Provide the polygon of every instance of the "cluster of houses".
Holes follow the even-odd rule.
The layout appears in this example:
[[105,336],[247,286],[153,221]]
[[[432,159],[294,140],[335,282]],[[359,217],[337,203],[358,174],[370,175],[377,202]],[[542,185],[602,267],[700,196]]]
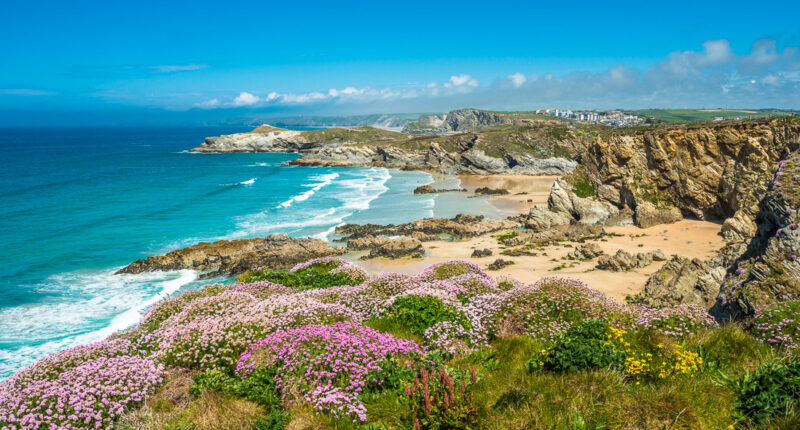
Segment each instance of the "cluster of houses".
[[624,126],[637,125],[643,123],[645,118],[633,115],[627,114],[621,111],[579,111],[552,109],[543,109],[535,111],[536,113],[554,117],[565,118],[579,121],[595,123],[612,126]]

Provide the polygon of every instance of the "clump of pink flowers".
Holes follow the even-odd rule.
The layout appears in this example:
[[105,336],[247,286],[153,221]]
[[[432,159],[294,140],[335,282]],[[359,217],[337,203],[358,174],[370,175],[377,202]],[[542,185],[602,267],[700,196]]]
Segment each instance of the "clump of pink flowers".
[[90,428],[110,428],[127,407],[143,401],[146,395],[152,392],[162,380],[162,367],[151,360],[137,355],[132,345],[125,339],[114,339],[66,350],[50,356],[19,372],[0,385],[0,427],[4,429],[31,429],[52,428],[67,429]]
[[703,307],[695,304],[681,304],[675,306],[661,309],[645,307],[638,307],[635,325],[644,328],[652,328],[666,335],[678,337],[687,336],[699,328],[706,327],[718,327],[718,323],[714,319]]
[[800,322],[800,301],[794,300],[775,304],[775,305],[758,310],[753,318],[750,322],[749,329],[757,339],[775,346],[783,347],[789,349],[793,349],[797,347],[800,342],[800,331],[798,328],[798,322]]
[[358,398],[368,382],[368,373],[379,369],[379,363],[390,355],[424,354],[424,348],[412,341],[402,340],[353,322],[342,322],[329,325],[311,325],[289,330],[280,330],[255,343],[241,355],[236,368],[236,374],[245,379],[257,368],[272,368],[276,370],[276,387],[286,400],[291,400],[296,392],[316,409],[342,416],[351,416],[360,421],[366,421],[366,408]]

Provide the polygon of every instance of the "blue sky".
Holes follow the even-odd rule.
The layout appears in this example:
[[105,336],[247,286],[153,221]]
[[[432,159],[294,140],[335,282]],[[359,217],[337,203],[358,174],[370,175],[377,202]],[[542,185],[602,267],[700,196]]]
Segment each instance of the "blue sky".
[[268,115],[430,112],[468,106],[498,109],[648,107],[713,107],[720,106],[800,108],[800,2],[772,2],[762,5],[749,2],[470,2],[191,2],[107,1],[69,2],[6,2],[0,21],[0,123],[138,121],[217,122]]

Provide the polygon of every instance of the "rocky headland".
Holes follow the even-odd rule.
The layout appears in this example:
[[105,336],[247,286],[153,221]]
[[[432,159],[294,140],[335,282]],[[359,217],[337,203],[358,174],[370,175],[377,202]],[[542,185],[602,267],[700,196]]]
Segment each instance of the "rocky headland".
[[135,274],[154,271],[164,271],[190,269],[205,272],[202,276],[207,277],[219,275],[237,275],[255,268],[275,269],[286,268],[313,258],[341,255],[345,252],[344,248],[332,246],[322,240],[306,238],[292,238],[283,234],[273,234],[265,238],[222,240],[211,243],[201,242],[192,246],[176,250],[160,256],[153,256],[136,261],[118,271],[119,274]]

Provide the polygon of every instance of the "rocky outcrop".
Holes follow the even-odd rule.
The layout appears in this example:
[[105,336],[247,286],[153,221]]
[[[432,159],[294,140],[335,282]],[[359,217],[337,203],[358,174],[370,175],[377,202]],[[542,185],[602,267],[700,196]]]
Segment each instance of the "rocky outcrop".
[[699,259],[690,259],[676,255],[649,278],[642,293],[639,294],[636,301],[652,307],[659,307],[672,306],[684,303],[696,304],[708,309],[714,304],[719,293],[721,284],[726,272],[725,267],[714,267]]
[[369,234],[363,236],[351,239],[347,241],[347,250],[349,251],[370,250],[384,245],[388,243],[391,239],[385,236],[376,236]]
[[[572,187],[560,178],[553,183],[548,200],[548,209],[554,215],[545,215],[541,213],[541,208],[537,208],[535,215],[543,219],[542,224],[560,222],[564,219],[584,224],[607,224],[608,220],[617,218],[620,213],[619,209],[611,203],[591,197],[580,198],[572,191]],[[534,220],[531,224],[535,226],[538,222]]]
[[505,195],[509,194],[509,191],[505,189],[501,188],[495,189],[487,187],[482,187],[475,189],[474,193],[476,194],[483,195]]
[[500,270],[507,266],[514,264],[514,262],[512,261],[501,259],[496,259],[494,262],[490,263],[487,267],[488,270],[497,271],[495,270]]
[[465,189],[437,189],[429,185],[423,185],[414,189],[413,194],[430,194],[450,192],[465,192]]
[[388,258],[393,259],[407,257],[417,258],[423,256],[425,251],[420,241],[415,239],[403,238],[393,238],[395,239],[390,239],[372,248],[368,256],[362,258]]
[[490,249],[487,248],[483,249],[474,249],[471,255],[472,258],[479,258],[491,256],[493,255],[493,251]]
[[497,231],[515,229],[520,226],[519,222],[508,219],[487,219],[482,216],[477,216],[460,214],[451,219],[441,218],[429,218],[398,225],[384,225],[368,224],[364,225],[348,224],[337,227],[335,231],[337,235],[343,236],[343,240],[349,241],[366,235],[381,236],[407,236],[424,235],[438,240],[442,235],[448,235],[457,240],[466,239]]
[[548,229],[555,226],[568,224],[573,221],[572,215],[564,212],[556,212],[549,210],[547,206],[543,205],[534,205],[529,211],[528,215],[524,222],[526,227],[527,228],[534,231],[540,231]]
[[647,253],[638,253],[633,255],[621,249],[613,256],[607,255],[600,256],[597,267],[603,270],[616,271],[626,271],[645,267],[649,265],[654,261],[665,261],[666,257],[661,250],[652,251]]
[[658,207],[652,203],[639,201],[636,205],[634,220],[635,224],[642,228],[648,228],[656,225],[673,223],[681,220],[683,217],[680,210],[674,206],[664,207]]
[[504,240],[503,243],[506,246],[521,246],[525,245],[538,247],[553,244],[564,241],[581,242],[588,240],[599,239],[605,235],[605,231],[602,226],[583,224],[571,224],[567,225],[562,225],[539,231],[524,231],[511,238]]
[[460,109],[448,112],[443,122],[443,131],[458,132],[470,131],[478,129],[502,124],[504,121],[502,116],[496,113],[488,111],[473,109]]
[[277,128],[266,125],[262,125],[251,132],[213,137],[207,137],[202,145],[189,152],[208,153],[251,152],[295,152],[312,149],[315,145],[303,136],[302,132]]
[[573,260],[582,260],[580,261],[590,260],[605,254],[601,247],[595,243],[586,243],[578,245],[572,252],[568,253],[567,258]]
[[344,254],[344,249],[340,247],[332,247],[325,241],[308,238],[292,238],[283,234],[274,234],[264,238],[222,240],[211,243],[201,242],[196,245],[173,251],[161,256],[153,256],[134,262],[118,271],[119,274],[134,274],[155,271],[164,271],[188,269],[206,272],[213,271],[202,275],[207,277],[221,274],[236,275],[258,267],[272,269],[289,267],[313,258]]

